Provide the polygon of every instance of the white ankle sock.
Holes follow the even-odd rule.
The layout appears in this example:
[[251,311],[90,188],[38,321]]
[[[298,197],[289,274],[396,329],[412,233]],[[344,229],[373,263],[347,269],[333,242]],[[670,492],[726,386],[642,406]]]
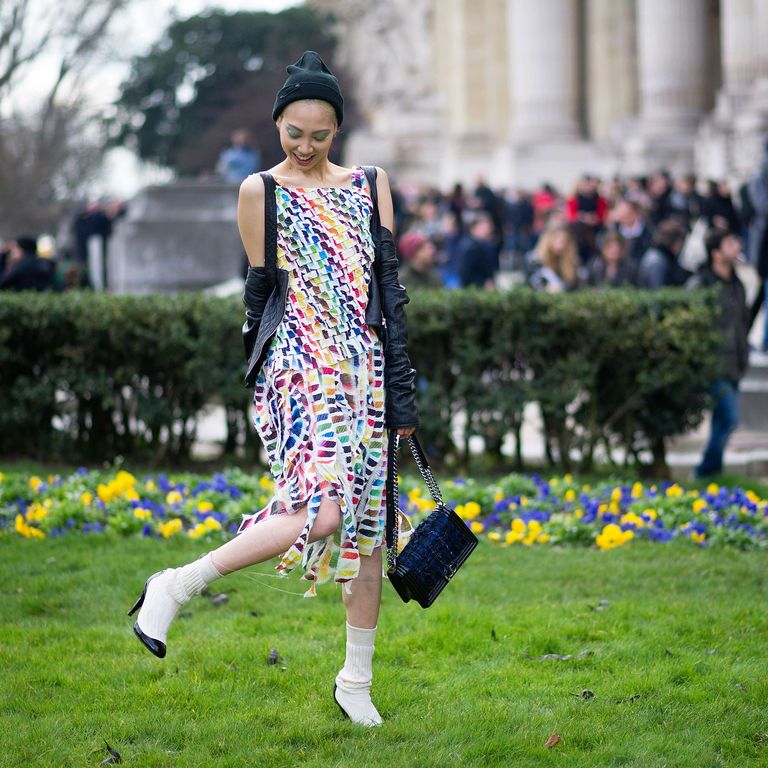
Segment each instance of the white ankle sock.
[[170,594],[178,603],[183,604],[187,602],[194,596],[198,594],[209,584],[222,576],[212,561],[212,553],[208,552],[192,562],[175,570],[175,578],[169,585]]
[[364,725],[372,726],[381,724],[382,720],[370,697],[370,691],[372,680],[372,661],[375,637],[377,628],[368,629],[355,627],[347,623],[346,661],[336,678],[336,698],[353,722]]

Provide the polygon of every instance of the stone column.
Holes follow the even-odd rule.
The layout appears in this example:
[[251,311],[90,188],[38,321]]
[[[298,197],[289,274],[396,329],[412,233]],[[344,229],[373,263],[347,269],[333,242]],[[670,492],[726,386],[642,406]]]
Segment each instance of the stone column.
[[721,51],[723,78],[723,84],[728,94],[737,97],[744,97],[749,87],[753,82],[759,70],[759,56],[768,56],[763,50],[766,46],[765,38],[759,45],[756,24],[757,7],[761,6],[766,7],[766,3],[752,0],[721,0]]
[[588,131],[590,138],[603,144],[622,138],[622,130],[627,130],[628,116],[637,114],[638,102],[636,19],[635,0],[588,0],[586,20],[587,85]]
[[707,0],[638,0],[637,9],[641,132],[646,137],[669,136],[690,137],[701,118],[711,86],[707,81]]
[[577,4],[571,0],[509,0],[509,16],[511,51],[512,134],[516,141],[553,141],[578,139],[580,133],[577,116]]

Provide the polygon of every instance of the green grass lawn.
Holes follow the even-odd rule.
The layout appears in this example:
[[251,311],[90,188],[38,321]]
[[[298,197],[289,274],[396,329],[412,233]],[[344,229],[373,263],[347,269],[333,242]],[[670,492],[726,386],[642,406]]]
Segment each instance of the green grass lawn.
[[[375,661],[374,699],[386,723],[377,730],[358,728],[345,721],[332,698],[333,679],[343,660],[344,616],[340,591],[333,583],[320,586],[316,600],[301,598],[305,582],[270,578],[272,563],[245,570],[211,585],[230,599],[218,606],[202,596],[194,599],[170,630],[168,657],[159,661],[135,639],[127,612],[149,574],[163,566],[182,564],[206,550],[203,543],[178,538],[167,541],[99,535],[75,535],[42,541],[0,538],[2,706],[0,766],[96,766],[106,755],[104,740],[121,753],[123,765],[150,766],[435,766],[696,767],[768,765],[767,577],[765,553],[641,542],[606,552],[580,548],[503,548],[483,542],[432,609],[403,604],[386,583]],[[538,660],[543,654],[579,654],[592,652],[570,660]],[[272,647],[283,657],[278,667],[266,663]],[[551,750],[544,745],[554,732],[562,738]]]

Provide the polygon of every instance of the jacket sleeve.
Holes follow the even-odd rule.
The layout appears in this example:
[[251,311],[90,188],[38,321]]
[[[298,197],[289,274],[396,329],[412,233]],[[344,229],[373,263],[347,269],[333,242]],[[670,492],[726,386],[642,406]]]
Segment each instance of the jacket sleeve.
[[245,350],[246,362],[248,362],[254,347],[260,326],[265,306],[272,291],[272,284],[264,267],[248,267],[243,298],[246,309],[246,317],[242,330]]
[[404,307],[409,301],[406,289],[398,282],[398,264],[394,239],[392,234],[386,227],[381,227],[380,257],[377,261],[377,273],[383,314],[386,325],[385,360],[386,414],[387,428],[419,427],[419,421],[416,403],[415,370],[411,367],[407,347],[408,339],[406,315]]

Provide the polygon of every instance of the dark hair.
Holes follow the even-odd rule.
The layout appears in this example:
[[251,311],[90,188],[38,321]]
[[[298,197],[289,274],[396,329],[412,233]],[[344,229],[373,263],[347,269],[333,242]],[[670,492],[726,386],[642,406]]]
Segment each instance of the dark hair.
[[601,251],[607,245],[611,243],[615,243],[619,245],[623,259],[626,254],[626,240],[620,232],[610,230],[601,236],[599,246]]
[[659,223],[653,234],[653,244],[658,247],[671,251],[676,243],[685,240],[687,233],[686,228],[677,220],[672,218],[668,218]]
[[19,248],[26,253],[37,254],[37,239],[30,235],[23,235],[16,238],[15,241]]
[[730,230],[721,228],[713,228],[708,230],[705,236],[705,245],[707,260],[707,264],[711,266],[713,256],[713,252],[720,249],[723,241],[734,234]]

